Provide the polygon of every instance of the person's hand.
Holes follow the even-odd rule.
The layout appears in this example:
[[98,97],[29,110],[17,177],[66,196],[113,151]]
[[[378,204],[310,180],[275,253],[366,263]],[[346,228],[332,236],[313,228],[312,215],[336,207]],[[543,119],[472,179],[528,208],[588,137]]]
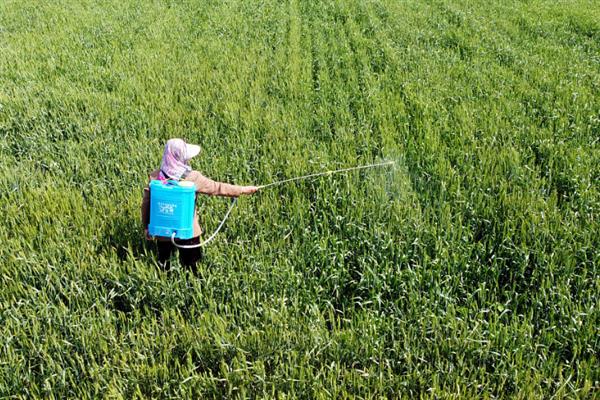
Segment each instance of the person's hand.
[[242,189],[241,194],[245,195],[249,195],[253,194],[259,190],[259,188],[255,186],[243,186]]
[[151,237],[147,228],[144,231],[146,240],[153,240],[154,238],[152,235]]

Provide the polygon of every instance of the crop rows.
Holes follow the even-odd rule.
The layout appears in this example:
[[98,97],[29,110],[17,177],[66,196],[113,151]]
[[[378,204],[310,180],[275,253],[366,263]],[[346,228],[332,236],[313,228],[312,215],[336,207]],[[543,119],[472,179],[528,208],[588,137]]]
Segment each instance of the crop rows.
[[[599,392],[600,138],[600,4],[591,0],[548,1],[384,0],[283,1],[197,0],[169,1],[3,0],[0,9],[0,398],[111,398],[256,398],[596,398]],[[177,136],[203,147],[193,166],[212,178],[243,184],[261,184],[302,174],[387,160],[397,161],[393,169],[363,171],[271,188],[239,202],[220,237],[207,250],[196,276],[177,266],[167,275],[156,266],[153,244],[145,243],[139,221],[141,193],[149,172],[158,166],[165,140]],[[199,204],[206,231],[214,229],[227,208],[224,199],[202,198]]]

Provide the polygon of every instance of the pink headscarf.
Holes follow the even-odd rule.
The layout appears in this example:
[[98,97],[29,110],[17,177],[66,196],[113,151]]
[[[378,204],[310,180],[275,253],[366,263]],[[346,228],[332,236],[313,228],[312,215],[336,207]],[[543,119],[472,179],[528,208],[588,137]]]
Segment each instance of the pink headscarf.
[[181,139],[171,139],[166,142],[160,168],[159,179],[163,180],[172,179],[178,180],[181,179],[192,170],[192,169],[188,162],[190,157],[188,157],[186,143]]

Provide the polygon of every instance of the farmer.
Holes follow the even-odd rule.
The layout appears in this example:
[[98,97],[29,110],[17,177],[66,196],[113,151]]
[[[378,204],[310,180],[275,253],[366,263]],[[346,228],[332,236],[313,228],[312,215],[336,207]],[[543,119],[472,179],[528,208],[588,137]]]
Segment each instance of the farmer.
[[[196,192],[208,195],[231,197],[237,197],[241,195],[251,195],[259,189],[254,186],[240,186],[214,181],[193,170],[189,164],[189,160],[199,154],[201,148],[197,145],[187,144],[181,139],[171,139],[166,142],[160,169],[150,173],[149,180],[183,180],[193,182],[196,188]],[[167,237],[156,237],[157,243],[158,262],[165,271],[170,269],[170,257],[175,247]],[[196,263],[202,258],[202,252],[200,247],[188,249],[179,248],[179,258],[182,265],[195,271]],[[142,221],[147,241],[154,238],[149,236],[148,229],[150,210],[150,191],[148,186],[143,190],[142,211]],[[198,221],[197,209],[194,213],[193,238],[184,240],[176,239],[176,243],[183,245],[192,245],[199,244],[202,231]]]

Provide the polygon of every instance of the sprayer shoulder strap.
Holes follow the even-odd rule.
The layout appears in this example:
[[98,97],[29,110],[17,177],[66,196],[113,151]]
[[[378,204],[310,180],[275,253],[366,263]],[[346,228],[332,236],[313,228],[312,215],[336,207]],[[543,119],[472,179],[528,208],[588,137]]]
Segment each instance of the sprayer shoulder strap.
[[160,169],[160,172],[168,179],[173,180],[180,181],[184,180],[187,176],[188,175],[188,171],[185,171],[179,179],[173,178],[170,177],[164,170]]

